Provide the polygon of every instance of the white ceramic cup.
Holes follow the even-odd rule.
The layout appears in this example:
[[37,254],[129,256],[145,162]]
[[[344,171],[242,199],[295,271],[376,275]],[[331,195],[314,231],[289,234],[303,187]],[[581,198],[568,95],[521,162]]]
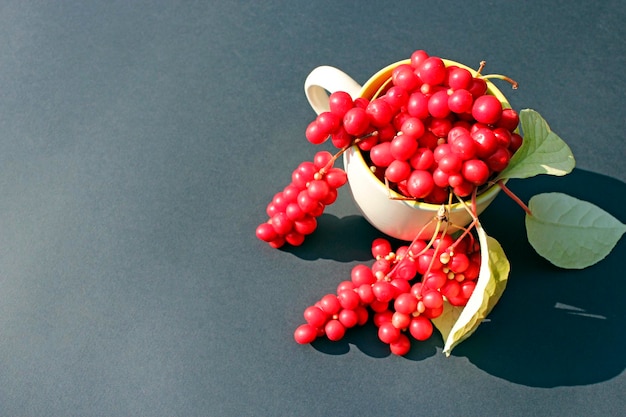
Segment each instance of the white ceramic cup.
[[[436,227],[436,221],[433,221],[442,206],[438,204],[431,204],[409,200],[393,199],[404,197],[390,189],[374,175],[365,161],[358,146],[353,146],[343,154],[344,169],[347,173],[349,186],[356,205],[365,218],[376,228],[387,235],[402,240],[411,241],[419,235],[425,239],[432,237]],[[338,91],[345,91],[355,99],[359,97],[370,99],[375,96],[390,78],[394,68],[401,64],[408,64],[411,60],[403,60],[390,65],[377,72],[362,86],[344,72],[332,66],[321,66],[314,69],[306,78],[304,87],[306,96],[313,110],[318,114],[329,110],[329,94]],[[465,226],[472,222],[472,217],[460,202],[449,206],[448,220],[452,225]],[[482,213],[498,194],[501,188],[496,185],[482,192],[476,199],[477,214]],[[510,107],[506,97],[487,79],[488,91],[502,102],[504,107]],[[464,65],[444,59],[446,66],[454,65],[467,68],[475,77],[476,71]]]

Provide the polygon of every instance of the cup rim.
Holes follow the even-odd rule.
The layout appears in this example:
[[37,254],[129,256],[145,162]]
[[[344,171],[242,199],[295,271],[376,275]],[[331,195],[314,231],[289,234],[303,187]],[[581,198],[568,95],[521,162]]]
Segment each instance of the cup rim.
[[[357,163],[366,170],[369,178],[374,181],[376,187],[381,191],[389,194],[389,198],[413,207],[425,210],[437,211],[442,205],[413,200],[407,200],[405,196],[387,187],[370,169],[366,162],[361,150],[357,145],[353,145],[349,151],[357,157],[349,163]],[[410,64],[411,59],[407,59],[398,61],[383,68],[376,73],[362,86],[359,97],[371,99],[388,81],[391,77],[391,74],[396,67],[403,64]],[[511,108],[510,104],[502,92],[489,80],[485,79],[487,86],[487,91],[501,102],[504,108]],[[500,188],[497,184],[493,184],[488,187],[475,198],[478,205],[483,201],[493,199],[500,190]],[[447,59],[441,58],[446,66],[457,66],[468,70],[473,76],[477,76],[477,71],[463,64]],[[462,208],[462,202],[457,202],[450,205],[450,211]],[[467,203],[470,200],[462,200]]]

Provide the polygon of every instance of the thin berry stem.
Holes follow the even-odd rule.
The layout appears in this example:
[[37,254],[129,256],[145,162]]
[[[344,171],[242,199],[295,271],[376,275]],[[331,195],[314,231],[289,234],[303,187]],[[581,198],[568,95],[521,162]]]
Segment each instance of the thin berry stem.
[[[473,219],[471,223],[466,227],[462,228],[463,232],[451,246],[453,249],[461,241],[477,226],[479,222],[475,206],[470,208],[465,201],[458,196],[455,195],[459,201]],[[472,202],[475,204],[475,194]]]
[[476,72],[477,72],[477,75],[481,75],[481,72],[484,68],[486,64],[486,60],[485,62],[484,60],[480,62],[479,67]]
[[484,79],[499,79],[507,82],[511,84],[512,85],[512,89],[518,89],[519,85],[520,84],[516,81],[507,76],[499,74],[490,74],[488,75],[482,75],[483,80]]
[[527,214],[532,216],[532,213],[528,206],[516,195],[506,186],[503,180],[499,180],[498,182],[497,180],[497,185],[527,213]]

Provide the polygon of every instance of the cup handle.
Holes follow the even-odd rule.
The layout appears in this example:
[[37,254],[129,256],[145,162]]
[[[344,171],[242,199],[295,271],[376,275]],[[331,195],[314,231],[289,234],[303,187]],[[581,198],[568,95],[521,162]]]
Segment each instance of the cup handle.
[[354,99],[358,98],[362,87],[357,82],[344,72],[334,67],[328,66],[321,66],[314,69],[306,78],[304,87],[306,96],[312,108],[318,115],[322,112],[329,111],[329,95],[337,91],[345,91]]

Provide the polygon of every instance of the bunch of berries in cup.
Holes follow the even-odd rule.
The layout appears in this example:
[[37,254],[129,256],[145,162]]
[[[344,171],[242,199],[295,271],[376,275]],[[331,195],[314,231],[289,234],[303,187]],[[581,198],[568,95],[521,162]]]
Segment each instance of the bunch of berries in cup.
[[[419,50],[413,53],[409,63],[403,63],[393,69],[388,87],[379,95],[370,100],[363,98],[352,99],[347,93],[339,91],[330,95],[330,111],[319,114],[306,128],[306,137],[311,143],[320,144],[329,138],[336,147],[341,149],[352,144],[356,138],[368,136],[357,144],[377,177],[406,198],[437,204],[446,202],[450,190],[460,197],[469,197],[475,189],[487,184],[488,180],[507,166],[512,155],[521,145],[522,137],[515,131],[520,120],[515,110],[503,107],[499,99],[488,93],[485,78],[479,74],[475,76],[467,69],[456,65],[446,66],[443,60]],[[515,89],[516,84],[506,77],[496,76],[512,82]]]
[[432,319],[439,317],[443,312],[445,299],[453,306],[464,306],[474,290],[479,273],[481,260],[478,242],[471,233],[465,233],[456,239],[445,233],[438,233],[430,242],[419,238],[409,245],[401,246],[393,253],[389,240],[382,238],[375,239],[372,244],[372,254],[376,261],[370,266],[361,263],[352,268],[350,280],[341,281],[335,293],[327,294],[303,311],[305,322],[294,331],[295,342],[302,344],[312,343],[319,337],[325,336],[332,341],[340,341],[350,328],[365,324],[371,317],[378,330],[378,339],[389,346],[391,352],[398,355],[406,355],[411,347],[411,339],[422,341],[429,339],[433,332]]

